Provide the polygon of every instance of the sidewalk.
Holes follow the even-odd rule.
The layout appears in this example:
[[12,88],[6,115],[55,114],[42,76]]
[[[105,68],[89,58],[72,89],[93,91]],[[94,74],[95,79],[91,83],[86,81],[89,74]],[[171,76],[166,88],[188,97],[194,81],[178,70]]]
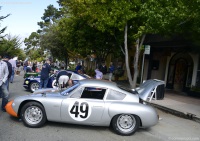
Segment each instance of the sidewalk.
[[182,93],[178,92],[180,93],[170,90],[166,90],[165,92],[164,99],[160,100],[152,100],[150,104],[160,109],[175,115],[185,118],[193,120],[200,123],[200,97],[195,97],[187,96],[186,94]]
[[[148,104],[150,104],[155,107],[162,110],[177,116],[193,120],[200,123],[200,97],[197,97],[187,96],[187,94],[170,90],[165,90],[164,99],[160,100],[153,100]],[[129,87],[129,83],[128,85],[127,81],[118,81],[115,83],[117,83],[126,87]]]

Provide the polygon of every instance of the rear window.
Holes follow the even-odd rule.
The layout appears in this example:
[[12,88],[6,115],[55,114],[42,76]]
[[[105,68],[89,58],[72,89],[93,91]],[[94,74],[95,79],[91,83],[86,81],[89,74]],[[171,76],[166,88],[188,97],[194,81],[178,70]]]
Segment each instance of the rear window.
[[110,90],[107,96],[106,100],[123,100],[125,97],[127,95],[120,92],[114,90]]

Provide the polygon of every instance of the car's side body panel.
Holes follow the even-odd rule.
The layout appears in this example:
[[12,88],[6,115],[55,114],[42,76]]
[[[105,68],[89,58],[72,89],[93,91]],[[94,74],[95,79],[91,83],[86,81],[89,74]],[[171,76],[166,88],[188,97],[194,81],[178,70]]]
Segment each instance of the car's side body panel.
[[[125,114],[130,115],[134,115],[138,116],[141,122],[141,127],[149,127],[154,125],[158,122],[158,118],[157,113],[154,108],[148,105],[139,102],[139,96],[137,92],[127,91],[118,87],[115,83],[107,81],[100,80],[86,79],[78,81],[73,87],[66,89],[62,91],[58,89],[48,88],[50,89],[41,89],[37,90],[32,94],[25,96],[16,97],[12,105],[13,110],[19,115],[20,109],[25,102],[35,101],[41,104],[44,108],[47,118],[47,120],[52,121],[70,123],[77,124],[90,125],[105,126],[109,126],[113,118],[117,115]],[[100,97],[82,97],[85,91],[86,96],[90,94],[94,95],[95,94],[103,94],[103,96],[99,98]],[[143,93],[143,97],[147,97],[148,93]]]

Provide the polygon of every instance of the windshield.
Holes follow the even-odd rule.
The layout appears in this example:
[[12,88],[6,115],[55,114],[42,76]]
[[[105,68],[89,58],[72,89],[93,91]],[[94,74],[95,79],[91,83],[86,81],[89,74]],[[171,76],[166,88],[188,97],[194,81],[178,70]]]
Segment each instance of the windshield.
[[71,92],[79,86],[79,83],[76,83],[76,84],[68,88],[62,92],[61,91],[61,95],[62,95],[66,96],[70,94],[70,92]]

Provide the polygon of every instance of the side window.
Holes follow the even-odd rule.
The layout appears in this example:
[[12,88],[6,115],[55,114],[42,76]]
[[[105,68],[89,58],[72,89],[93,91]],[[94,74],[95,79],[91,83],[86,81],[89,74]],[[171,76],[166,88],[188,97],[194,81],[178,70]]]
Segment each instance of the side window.
[[123,100],[125,97],[127,95],[120,92],[114,90],[110,90],[107,96],[106,100]]
[[103,99],[106,91],[106,89],[100,88],[89,87],[85,87],[82,93],[81,98],[97,99]]

